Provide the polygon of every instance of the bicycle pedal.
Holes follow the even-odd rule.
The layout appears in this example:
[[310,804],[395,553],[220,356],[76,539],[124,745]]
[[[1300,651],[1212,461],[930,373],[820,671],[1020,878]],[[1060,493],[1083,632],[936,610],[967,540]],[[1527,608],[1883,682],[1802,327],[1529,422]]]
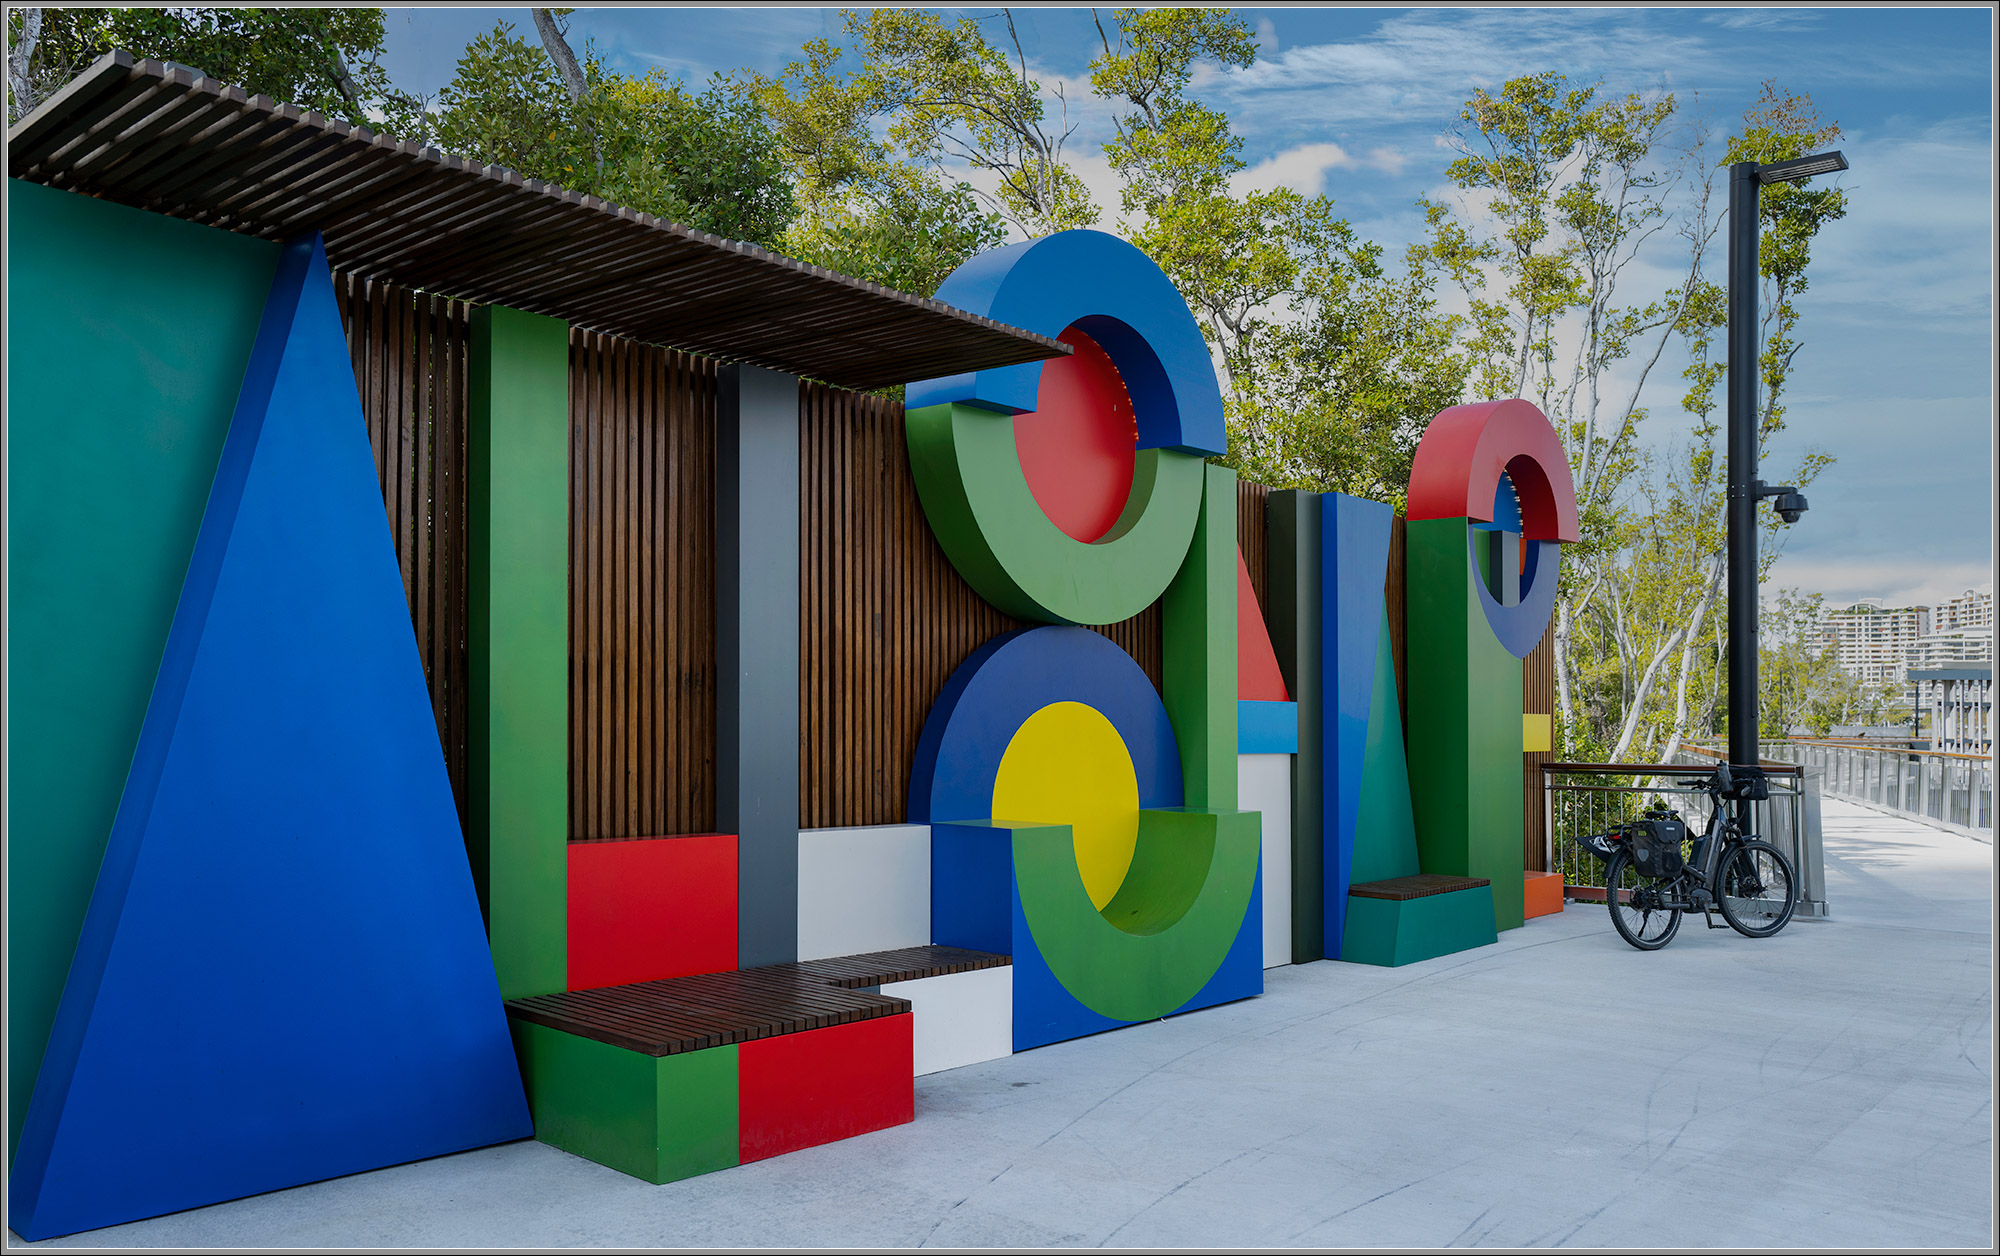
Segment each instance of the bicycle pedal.
[[1704,909],[1703,913],[1709,929],[1726,928],[1726,921],[1724,925],[1716,924],[1713,911]]

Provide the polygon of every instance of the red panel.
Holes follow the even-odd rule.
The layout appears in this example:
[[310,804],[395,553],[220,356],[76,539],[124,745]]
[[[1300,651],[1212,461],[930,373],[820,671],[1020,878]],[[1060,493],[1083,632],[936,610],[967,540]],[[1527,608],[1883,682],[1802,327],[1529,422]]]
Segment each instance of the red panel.
[[1238,558],[1237,633],[1238,645],[1239,699],[1255,701],[1290,701],[1268,632],[1267,624],[1256,599],[1243,554],[1239,547]]
[[574,990],[736,969],[738,916],[737,839],[734,835],[694,835],[663,838],[569,843],[568,852],[568,986]]
[[1115,364],[1095,340],[1071,326],[1059,338],[1076,349],[1072,357],[1047,360],[1042,369],[1036,410],[1014,417],[1016,451],[1030,489],[1045,514],[1065,533],[1085,543],[1099,539],[1116,523],[1130,494],[1137,437],[1134,406]]
[[745,1163],[913,1121],[914,1113],[912,1015],[904,1014],[745,1042],[738,1047],[740,1159]]
[[1411,520],[1462,517],[1491,522],[1496,491],[1503,473],[1511,476],[1520,499],[1525,540],[1577,541],[1579,534],[1573,482],[1559,437],[1541,410],[1526,400],[1510,399],[1449,408],[1439,413],[1428,426],[1414,456],[1405,516]]

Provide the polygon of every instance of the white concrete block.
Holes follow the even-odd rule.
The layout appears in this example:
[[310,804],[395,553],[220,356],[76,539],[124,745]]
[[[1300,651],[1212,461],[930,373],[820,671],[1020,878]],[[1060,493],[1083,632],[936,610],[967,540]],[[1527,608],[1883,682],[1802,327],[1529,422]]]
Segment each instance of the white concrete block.
[[913,1012],[914,1075],[921,1076],[1012,1054],[1012,966],[1004,966],[880,986],[883,995],[911,1000]]
[[1294,756],[1286,754],[1239,755],[1239,809],[1262,812],[1264,966],[1268,968],[1292,963],[1292,863],[1291,782]]
[[928,825],[890,825],[807,830],[799,834],[798,957],[807,960],[930,944],[931,869],[930,830]]

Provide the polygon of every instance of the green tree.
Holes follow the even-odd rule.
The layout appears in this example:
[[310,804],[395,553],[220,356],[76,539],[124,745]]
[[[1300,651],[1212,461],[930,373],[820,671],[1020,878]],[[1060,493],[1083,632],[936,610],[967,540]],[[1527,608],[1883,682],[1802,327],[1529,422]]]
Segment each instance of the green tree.
[[[888,138],[913,162],[941,171],[952,160],[989,173],[998,181],[998,194],[977,193],[1028,237],[1094,224],[1100,216],[1081,180],[1063,159],[1063,147],[1074,130],[1067,117],[1067,101],[1060,83],[1046,90],[1031,74],[1010,10],[998,14],[1013,48],[1013,61],[985,37],[978,19],[964,18],[948,25],[935,12],[892,8],[844,13],[847,32],[863,62],[851,86],[871,116],[889,117]],[[1048,97],[1054,98],[1056,119],[1049,119]]]
[[[1682,736],[1714,732],[1725,695],[1726,624],[1717,609],[1726,573],[1722,425],[1717,407],[1724,366],[1712,360],[1715,337],[1726,321],[1725,292],[1709,276],[1722,215],[1713,193],[1717,163],[1701,130],[1672,134],[1673,98],[1604,102],[1550,74],[1509,82],[1497,97],[1475,97],[1465,112],[1488,151],[1453,164],[1453,179],[1494,206],[1490,231],[1440,205],[1427,205],[1434,255],[1454,273],[1472,301],[1481,390],[1516,388],[1538,398],[1565,438],[1582,516],[1583,538],[1566,561],[1555,621],[1559,716],[1568,756],[1623,761],[1670,754]],[[1839,214],[1839,191],[1809,189],[1803,198],[1771,197],[1764,203],[1766,297],[1760,437],[1765,450],[1782,424],[1782,390],[1796,342],[1797,311],[1787,298],[1801,289],[1811,236]],[[1809,103],[1767,87],[1722,158],[1768,161],[1802,153],[1838,133],[1813,121]],[[1695,423],[1685,447],[1657,451],[1641,445],[1640,389],[1675,339],[1690,351],[1682,409]],[[1671,290],[1639,302],[1622,303],[1618,284],[1643,245],[1677,239],[1685,265]],[[1770,570],[1787,530],[1767,506],[1760,512],[1761,572]],[[1829,459],[1809,450],[1788,480],[1809,484]],[[1626,386],[1609,397],[1610,367],[1622,363]]]
[[1095,92],[1116,102],[1115,133],[1105,150],[1123,181],[1121,200],[1130,237],[1175,282],[1202,327],[1220,366],[1231,445],[1225,462],[1261,483],[1402,498],[1420,425],[1462,392],[1467,358],[1455,348],[1457,321],[1438,316],[1428,256],[1412,253],[1401,276],[1384,272],[1379,247],[1359,240],[1328,198],[1282,188],[1235,193],[1230,180],[1245,167],[1241,142],[1224,114],[1189,95],[1197,66],[1244,67],[1255,62],[1255,40],[1243,19],[1224,10],[1120,9],[1109,28],[1097,18],[1101,49],[1090,67]]
[[557,58],[515,36],[505,21],[469,43],[434,111],[405,119],[404,126],[429,132],[441,147],[470,159],[506,168],[699,230],[774,247],[796,211],[775,138],[755,104],[719,80],[697,97],[656,69],[639,77],[609,73],[588,49],[579,65],[581,91],[566,83]]
[[778,245],[788,256],[927,297],[965,260],[1006,240],[1005,219],[981,205],[969,184],[945,179],[935,165],[899,158],[892,146],[874,134],[882,99],[865,75],[845,75],[835,68],[843,50],[822,39],[814,39],[776,80],[748,74],[737,85],[738,96],[755,102],[768,121],[800,211]]
[[384,31],[383,10],[367,8],[20,8],[9,10],[11,121],[24,116],[104,53],[119,47],[139,57],[180,63],[218,80],[357,125],[370,125],[370,108],[379,108],[394,95],[380,61]]

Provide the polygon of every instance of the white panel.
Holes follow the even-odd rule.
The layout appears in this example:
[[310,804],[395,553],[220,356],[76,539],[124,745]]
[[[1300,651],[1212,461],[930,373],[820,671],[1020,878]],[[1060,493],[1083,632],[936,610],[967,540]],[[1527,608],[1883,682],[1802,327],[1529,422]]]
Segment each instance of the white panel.
[[1282,754],[1239,755],[1239,809],[1262,812],[1264,965],[1268,968],[1292,963],[1292,889],[1291,780],[1294,755]]
[[931,859],[928,825],[891,825],[808,830],[799,834],[798,889],[798,958],[808,960],[930,944]]
[[914,1074],[919,1076],[1010,1055],[1012,1039],[1012,966],[1003,966],[880,986],[883,995],[911,1000],[913,1010]]

